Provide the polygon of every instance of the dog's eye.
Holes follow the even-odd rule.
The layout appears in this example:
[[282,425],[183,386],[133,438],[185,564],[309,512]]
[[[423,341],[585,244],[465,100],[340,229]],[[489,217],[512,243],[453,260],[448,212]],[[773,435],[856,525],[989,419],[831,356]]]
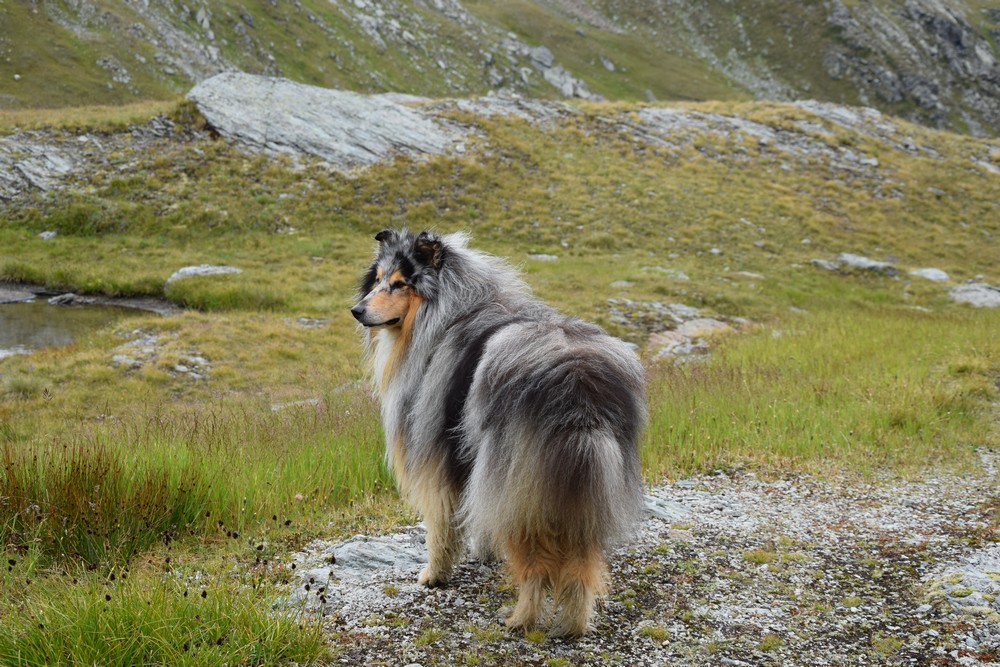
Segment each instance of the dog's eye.
[[390,288],[394,290],[404,288],[408,286],[406,282],[402,281],[394,281],[390,286]]

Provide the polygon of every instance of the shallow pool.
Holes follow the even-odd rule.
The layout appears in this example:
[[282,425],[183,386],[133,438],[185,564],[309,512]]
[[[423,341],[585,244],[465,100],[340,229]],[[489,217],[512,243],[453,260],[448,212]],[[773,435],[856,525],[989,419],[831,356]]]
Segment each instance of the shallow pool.
[[0,304],[0,358],[18,354],[25,354],[41,348],[69,344],[79,337],[137,311],[130,309],[106,306],[63,306],[51,305],[43,300],[33,302],[5,304]]

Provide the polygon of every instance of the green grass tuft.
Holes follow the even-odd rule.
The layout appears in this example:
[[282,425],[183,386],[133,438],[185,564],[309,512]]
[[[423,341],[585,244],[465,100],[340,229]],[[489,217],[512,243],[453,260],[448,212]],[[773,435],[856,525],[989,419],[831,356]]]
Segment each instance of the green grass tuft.
[[357,421],[344,419],[345,410],[361,417],[372,409],[368,402],[345,396],[332,398],[330,405],[297,413],[198,412],[187,415],[150,414],[143,420],[72,445],[56,442],[30,449],[15,443],[0,444],[0,497],[8,499],[0,505],[0,543],[25,548],[32,545],[52,561],[77,560],[95,566],[106,563],[127,563],[148,548],[194,534],[218,535],[258,528],[274,517],[301,519],[306,513],[343,505],[392,486],[381,460],[381,446],[376,429],[362,429]]
[[180,580],[136,583],[134,579],[110,581],[91,578],[86,583],[74,584],[64,577],[33,585],[46,587],[31,598],[29,609],[18,618],[5,618],[5,631],[0,634],[0,663],[6,665],[71,664],[132,665],[173,664],[219,666],[226,664],[267,665],[310,663],[327,655],[320,624],[289,614],[274,614],[269,596],[251,587],[223,581],[206,585],[190,585]]

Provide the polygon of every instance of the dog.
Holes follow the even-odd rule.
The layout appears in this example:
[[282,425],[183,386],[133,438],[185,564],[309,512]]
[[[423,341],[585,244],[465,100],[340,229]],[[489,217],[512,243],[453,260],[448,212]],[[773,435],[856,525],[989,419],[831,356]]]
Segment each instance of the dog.
[[364,345],[380,398],[387,458],[403,497],[423,515],[427,531],[428,562],[418,581],[429,587],[446,584],[467,540],[476,545],[477,554],[504,557],[518,592],[518,601],[505,620],[507,627],[527,630],[542,623],[548,594],[553,600],[550,636],[578,636],[590,629],[596,598],[607,591],[609,575],[606,554],[611,546],[632,532],[643,508],[639,440],[646,419],[644,369],[632,349],[597,326],[560,313],[536,299],[514,269],[502,259],[468,248],[466,234],[413,233],[405,229],[378,232],[376,256],[361,281],[352,314],[362,326]]

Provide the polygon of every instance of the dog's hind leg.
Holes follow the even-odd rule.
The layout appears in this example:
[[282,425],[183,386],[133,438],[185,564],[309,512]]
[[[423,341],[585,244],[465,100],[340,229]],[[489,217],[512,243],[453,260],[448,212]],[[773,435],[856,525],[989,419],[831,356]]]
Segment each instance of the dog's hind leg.
[[431,587],[447,584],[451,577],[453,567],[460,555],[462,544],[460,531],[454,519],[454,512],[457,501],[457,494],[447,487],[441,487],[434,491],[422,494],[418,501],[418,509],[423,514],[427,532],[428,564],[421,572],[418,578],[420,584]]
[[586,633],[590,628],[589,624],[596,596],[605,593],[607,586],[607,566],[602,554],[598,549],[582,556],[572,557],[560,564],[560,569],[555,577],[553,594],[555,605],[557,609],[550,634],[554,636],[579,636]]
[[508,542],[509,567],[514,583],[518,590],[517,604],[504,621],[509,628],[529,629],[539,624],[539,620],[544,612],[546,593],[551,584],[551,573],[554,560],[551,553],[542,549],[536,540],[522,539]]

